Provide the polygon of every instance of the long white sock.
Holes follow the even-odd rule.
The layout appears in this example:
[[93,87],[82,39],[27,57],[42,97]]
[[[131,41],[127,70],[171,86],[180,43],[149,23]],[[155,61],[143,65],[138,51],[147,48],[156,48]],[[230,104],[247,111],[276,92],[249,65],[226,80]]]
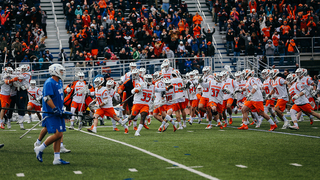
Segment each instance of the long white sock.
[[225,123],[228,124],[228,117],[226,115]]
[[140,114],[138,115],[133,119],[136,120],[139,118]]
[[93,130],[96,130],[98,128],[95,126],[94,125]]
[[173,119],[168,115],[167,114],[165,118],[167,121],[171,121]]
[[162,123],[160,127],[161,129],[165,124],[167,122],[164,121],[162,121]]
[[181,120],[179,123],[179,127],[183,126],[182,125]]
[[143,124],[139,124],[137,131],[137,133],[141,133],[140,132],[143,126]]
[[55,152],[54,155],[54,160],[60,159],[60,152]]
[[111,119],[113,127],[114,128],[116,128],[116,122],[112,117]]
[[39,147],[39,150],[42,151],[47,147],[43,142]]
[[32,116],[30,114],[29,116],[30,120],[32,120]]
[[232,114],[229,114],[229,118],[232,118]]
[[284,115],[283,114],[283,118],[284,122],[287,122],[288,121]]
[[271,118],[267,121],[271,124],[269,125],[274,125],[274,123]]
[[0,119],[0,123],[3,123],[3,119]]
[[308,117],[311,119],[313,119],[313,116],[311,115]]
[[209,125],[212,125],[212,121],[209,121]]
[[294,123],[295,126],[298,126],[298,123]]
[[147,115],[146,119],[147,121],[150,117],[151,116]]
[[183,124],[186,124],[186,120],[183,120]]
[[190,116],[190,121],[192,124],[193,120],[193,117]]
[[122,126],[126,129],[128,128],[127,125]]
[[71,120],[70,122],[72,127],[74,124],[74,120]]
[[41,142],[38,138],[36,142],[38,144],[40,144]]
[[[219,118],[217,121],[217,123],[221,122]],[[210,122],[211,122],[211,121],[210,120]]]
[[137,121],[133,121],[133,126],[136,127],[137,125]]
[[173,120],[169,121],[171,122],[173,126],[175,126],[175,122]]
[[255,120],[258,120],[259,118],[257,112],[252,112],[252,116],[253,115]]

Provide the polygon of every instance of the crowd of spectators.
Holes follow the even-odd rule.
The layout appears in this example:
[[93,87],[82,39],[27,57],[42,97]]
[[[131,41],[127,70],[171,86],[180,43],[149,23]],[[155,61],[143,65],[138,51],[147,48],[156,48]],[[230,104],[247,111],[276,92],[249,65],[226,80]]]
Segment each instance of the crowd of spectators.
[[[119,60],[126,63],[133,61],[138,62],[144,59],[173,58],[178,57],[183,59],[177,60],[177,65],[181,72],[185,72],[185,65],[191,66],[188,70],[196,69],[200,70],[203,66],[203,62],[193,57],[214,56],[215,49],[212,43],[212,35],[216,29],[207,30],[201,27],[202,17],[197,13],[193,14],[189,13],[187,5],[184,0],[163,0],[161,4],[154,4],[155,1],[148,1],[143,0],[127,1],[122,0],[114,1],[104,0],[94,1],[90,0],[78,1],[70,1],[63,0],[64,10],[67,22],[65,27],[71,35],[69,39],[70,56],[72,60],[76,61],[89,60],[94,60],[100,57],[104,57],[104,59]],[[77,66],[83,66],[85,63],[77,63]],[[191,56],[192,62],[191,65],[188,60]],[[97,64],[104,64],[104,60]]]
[[[226,44],[227,54],[234,53],[235,58],[232,60],[235,62],[242,51],[246,55],[256,55],[259,57],[268,57],[270,66],[274,64],[274,56],[292,55],[287,58],[279,58],[279,65],[288,65],[295,64],[295,59],[291,56],[301,52],[311,52],[311,37],[320,36],[320,23],[318,14],[320,9],[320,0],[265,0],[237,0],[233,1],[223,0],[213,0],[209,2],[212,10],[215,23],[219,23],[219,33],[226,32]],[[313,43],[318,43],[320,39],[316,39]],[[286,59],[286,64],[284,63]]]
[[[0,23],[0,54],[1,66],[4,64],[8,66],[13,66],[13,64],[17,64],[33,62],[49,62],[53,60],[52,56],[46,48],[45,41],[47,37],[46,26],[47,26],[46,22],[47,16],[46,11],[42,10],[40,4],[40,0],[35,0],[31,1],[27,0],[28,1],[0,1]],[[47,68],[49,64],[44,63],[42,64],[35,65],[32,67],[34,71],[35,70]]]

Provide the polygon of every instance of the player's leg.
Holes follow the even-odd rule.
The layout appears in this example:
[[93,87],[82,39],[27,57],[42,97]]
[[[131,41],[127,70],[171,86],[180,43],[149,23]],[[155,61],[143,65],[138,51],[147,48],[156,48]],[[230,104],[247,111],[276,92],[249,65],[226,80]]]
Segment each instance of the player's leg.
[[229,124],[232,124],[233,123],[232,114],[232,109],[233,99],[231,99],[227,101],[227,112],[229,116],[228,115],[227,120],[229,117]]
[[41,145],[41,142],[47,133],[47,129],[45,126],[40,132],[39,136],[35,143],[34,142],[34,147],[37,147]]
[[[17,108],[20,109],[25,109],[26,102],[27,98],[27,91],[25,90],[21,90],[17,92],[17,99],[18,97],[17,102],[18,102],[17,104]],[[23,110],[22,110],[18,111],[18,112],[20,123],[20,129],[24,130],[24,126],[23,124],[25,113],[25,111]]]
[[[167,114],[165,118],[168,122],[169,120],[173,126],[173,130],[174,132],[178,129],[177,128],[174,121],[171,117],[171,116],[173,113],[173,107],[172,106],[168,106],[167,109]],[[167,128],[166,128],[162,131],[164,132]]]
[[297,118],[297,114],[301,111],[299,110],[297,111],[296,109],[300,109],[296,106],[297,107],[293,106],[290,110],[290,112],[291,120],[292,120],[294,124],[293,126],[289,126],[290,129],[297,130],[299,129]]
[[[73,101],[72,100],[71,107],[71,113],[74,114],[75,114],[76,108],[77,110],[78,103],[77,103]],[[74,128],[74,124],[75,116],[71,116],[70,123],[70,128],[69,129],[73,130]]]
[[63,135],[63,132],[58,132],[59,134],[57,135],[61,138],[59,138],[54,142],[53,143],[54,155],[54,159],[53,163],[54,165],[63,164],[71,164],[68,162],[66,162],[61,159],[60,156],[61,143]]
[[248,124],[247,122],[248,116],[252,102],[250,101],[246,101],[241,110],[242,112],[242,126],[237,129],[244,129],[244,130],[248,129]]
[[63,143],[63,137],[62,135],[60,146],[60,153],[69,153],[72,151],[67,149],[66,148]]
[[34,109],[32,104],[30,101],[27,106],[28,113],[29,117],[29,119],[28,123],[31,123],[32,121],[32,115],[31,117],[32,113],[30,111]]
[[[269,115],[264,112],[264,109],[263,102],[261,101],[257,102],[254,102],[253,105],[256,110],[257,110],[258,114],[259,115],[263,117],[270,123],[270,127],[269,131],[272,131],[277,128],[277,126],[274,122],[270,117]],[[261,122],[260,120],[259,122]]]
[[[1,99],[1,107],[4,108],[9,108],[10,106],[10,102],[9,100],[10,96],[3,96],[2,94]],[[0,114],[0,127],[1,129],[5,129],[4,126],[4,116],[7,110],[3,109],[1,109]]]
[[128,134],[128,128],[126,124],[122,122],[120,118],[118,117],[114,111],[114,109],[112,113],[112,109],[114,108],[110,108],[110,112],[112,115],[112,120],[119,122],[124,128],[125,130],[125,134]]
[[285,129],[289,127],[289,122],[283,114],[284,109],[285,111],[287,101],[285,101],[282,99],[278,99],[277,103],[275,107],[275,111],[276,111],[278,117],[283,121],[284,121],[284,125],[283,125],[282,129]]
[[136,132],[135,131],[135,136],[140,136],[140,132],[143,126],[144,128],[145,124],[145,120],[148,114],[147,112],[141,112],[140,115],[141,113],[141,118],[140,123]]

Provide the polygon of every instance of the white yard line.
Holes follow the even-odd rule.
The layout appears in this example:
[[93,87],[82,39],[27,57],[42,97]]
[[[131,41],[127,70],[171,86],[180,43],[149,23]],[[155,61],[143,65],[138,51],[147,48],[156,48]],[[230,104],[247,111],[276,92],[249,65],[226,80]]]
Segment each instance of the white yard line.
[[82,172],[80,171],[74,171],[73,170],[74,174],[82,174]]
[[83,133],[84,133],[104,139],[117,143],[127,146],[142,152],[164,161],[168,163],[173,164],[179,167],[188,171],[196,174],[205,178],[212,180],[218,180],[218,178],[216,178],[204,173],[193,169],[184,165],[168,159],[161,156],[153,153],[144,149],[134,146],[130,144],[106,137],[92,133],[81,130],[79,131]]
[[[202,168],[204,166],[189,166],[189,168]],[[166,169],[176,169],[181,167],[177,167],[175,166],[173,167],[166,167]]]
[[128,170],[131,172],[138,172],[138,170],[134,168],[129,168]]
[[16,176],[19,177],[25,177],[24,173],[17,173]]

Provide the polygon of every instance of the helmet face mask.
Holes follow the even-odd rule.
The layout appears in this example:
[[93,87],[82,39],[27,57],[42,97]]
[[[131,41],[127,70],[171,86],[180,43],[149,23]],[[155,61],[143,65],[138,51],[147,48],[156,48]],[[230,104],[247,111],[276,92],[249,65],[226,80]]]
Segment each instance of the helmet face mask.
[[104,83],[104,78],[102,77],[97,77],[94,81],[95,87],[99,87],[98,88]]
[[269,69],[265,69],[261,72],[261,76],[263,79],[267,79],[269,77],[270,71]]
[[50,75],[55,76],[61,79],[62,81],[65,78],[66,74],[66,70],[62,65],[58,64],[54,64],[50,66],[49,67],[49,71]]
[[235,78],[237,81],[241,81],[243,78],[243,72],[241,71],[239,71],[235,73]]
[[195,73],[193,72],[191,72],[187,75],[189,75],[189,79],[192,80],[196,79],[195,78]]
[[112,80],[108,80],[106,84],[106,88],[109,90],[111,90],[114,84],[114,81]]
[[145,75],[146,71],[146,69],[144,68],[140,68],[139,71],[141,76],[143,77]]
[[286,78],[287,81],[291,84],[293,84],[297,79],[297,75],[295,74],[289,74]]
[[171,85],[171,80],[167,78],[165,78],[164,81],[165,85],[167,86]]
[[35,88],[36,84],[36,81],[35,80],[31,80],[30,82],[30,86],[33,88]]
[[129,68],[130,66],[130,71],[134,71],[132,70],[137,69],[137,67],[136,63],[130,63]]
[[146,75],[145,75],[144,79],[146,83],[146,84],[151,85],[152,85],[153,81],[152,75],[148,74]]

